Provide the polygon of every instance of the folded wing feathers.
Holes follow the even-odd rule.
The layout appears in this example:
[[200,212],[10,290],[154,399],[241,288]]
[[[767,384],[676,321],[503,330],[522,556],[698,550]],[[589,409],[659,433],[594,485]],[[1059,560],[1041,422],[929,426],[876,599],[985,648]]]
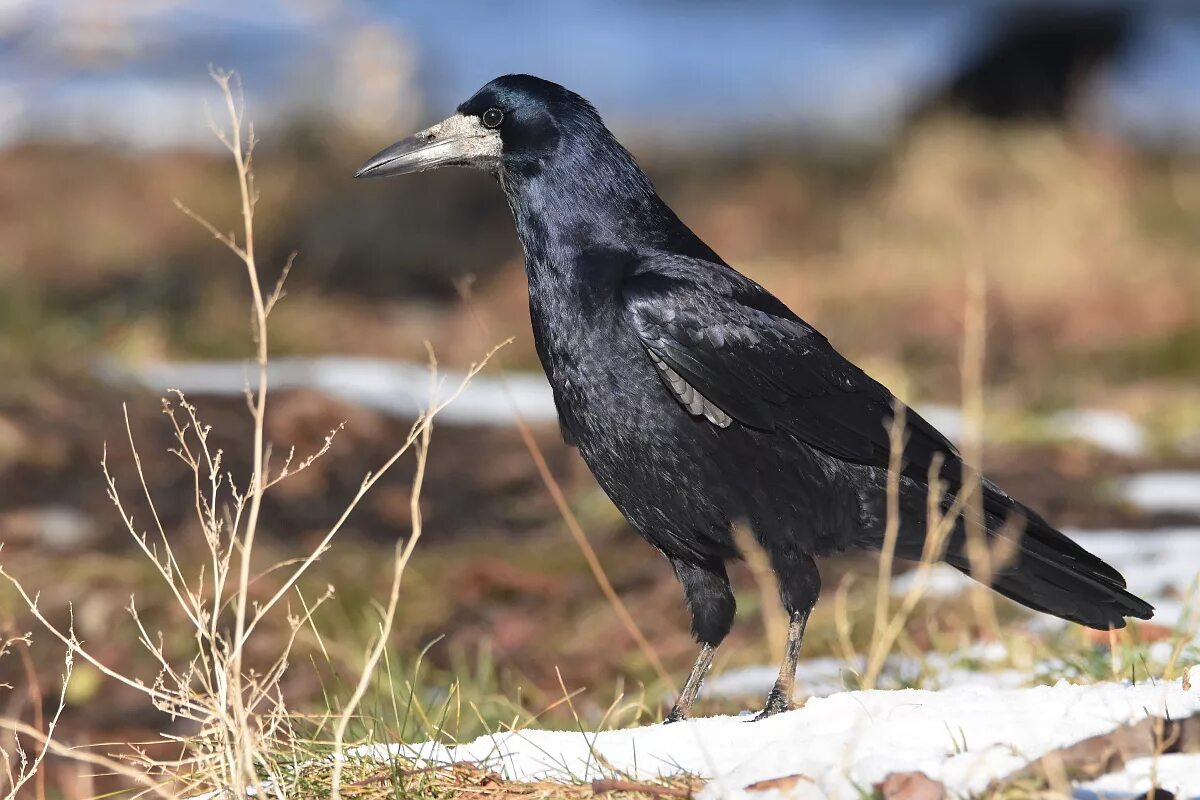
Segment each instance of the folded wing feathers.
[[652,361],[664,379],[664,381],[683,406],[694,416],[703,416],[711,423],[721,428],[726,428],[731,424],[732,418],[689,384],[651,349],[646,349]]

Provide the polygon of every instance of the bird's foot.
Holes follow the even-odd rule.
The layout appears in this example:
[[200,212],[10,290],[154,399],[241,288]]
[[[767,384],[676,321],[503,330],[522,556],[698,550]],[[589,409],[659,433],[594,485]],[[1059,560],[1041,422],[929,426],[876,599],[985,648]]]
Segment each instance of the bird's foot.
[[663,721],[663,724],[668,724],[689,719],[689,714],[688,710],[682,709],[677,703]]
[[772,689],[768,696],[764,707],[753,719],[753,721],[760,721],[791,709],[791,705],[785,694],[777,689]]

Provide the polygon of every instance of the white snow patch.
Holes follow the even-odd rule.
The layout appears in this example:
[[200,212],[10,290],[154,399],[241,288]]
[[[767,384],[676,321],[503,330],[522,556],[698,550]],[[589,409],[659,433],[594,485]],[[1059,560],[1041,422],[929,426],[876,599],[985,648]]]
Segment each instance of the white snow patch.
[[[918,770],[945,784],[951,795],[975,794],[1048,752],[1151,716],[1185,717],[1200,713],[1200,690],[1184,690],[1180,683],[1074,685],[1067,683],[1024,689],[961,687],[942,690],[857,691],[810,699],[803,708],[752,724],[747,718],[718,717],[591,734],[562,731],[522,731],[488,735],[458,747],[429,742],[420,745],[361,748],[352,754],[383,759],[398,754],[432,763],[475,762],[499,771],[509,780],[589,780],[618,774],[644,780],[687,773],[711,780],[700,798],[751,797],[743,788],[754,782],[798,774],[812,778],[812,788],[828,798],[860,798],[859,787],[869,788],[893,772]],[[1199,666],[1191,671],[1192,686],[1200,686]]]
[[[1074,439],[1086,442],[1102,450],[1124,456],[1144,455],[1148,446],[1147,436],[1143,427],[1127,414],[1118,411],[1090,408],[1079,408],[1057,412],[1044,420],[1044,434],[1057,441]],[[944,404],[931,404],[917,407],[917,412],[952,441],[960,442],[964,434],[966,423],[962,410],[958,407]]]
[[[929,652],[920,660],[904,654],[895,654],[887,659],[878,685],[887,688],[899,688],[918,684],[925,688],[975,687],[998,688],[1015,688],[1031,682],[1031,675],[1012,669],[979,670],[967,668],[969,662],[992,664],[1002,663],[1007,657],[1007,650],[998,643],[977,643],[954,654]],[[797,697],[825,697],[845,690],[854,684],[854,676],[865,668],[865,660],[860,657],[855,663],[829,656],[798,661],[796,675]],[[778,666],[763,665],[733,669],[706,679],[701,692],[702,697],[742,698],[763,696],[772,688],[778,673]]]
[[1176,600],[1187,596],[1200,571],[1200,527],[1182,527],[1143,531],[1112,530],[1066,531],[1068,535],[1082,546],[1119,570],[1124,576],[1131,590],[1151,600]]
[[1093,798],[1100,800],[1133,800],[1144,797],[1152,787],[1171,791],[1178,798],[1200,798],[1200,753],[1174,753],[1163,755],[1156,759],[1148,757],[1131,759],[1122,770],[1083,784],[1075,791],[1075,797],[1080,799]]
[[[307,389],[390,414],[412,418],[429,405],[430,380],[427,366],[382,359],[333,356],[312,358],[276,358],[270,362],[269,379],[273,390]],[[469,425],[512,425],[517,411],[528,422],[550,422],[558,419],[549,385],[542,373],[511,374],[505,379],[477,374],[462,395],[438,413],[439,422]],[[130,365],[107,359],[96,366],[100,378],[117,384],[135,384],[160,393],[176,388],[187,394],[207,396],[242,396],[247,385],[253,385],[255,374],[248,362],[146,362]],[[448,397],[467,376],[461,371],[439,369],[440,399]]]
[[1147,438],[1144,429],[1128,415],[1121,412],[1101,409],[1074,409],[1055,413],[1048,421],[1052,434],[1066,438],[1075,438],[1089,443],[1105,451],[1126,456],[1137,456],[1145,453],[1147,449]]
[[894,577],[891,584],[892,594],[896,596],[905,596],[919,584],[923,587],[922,597],[941,598],[957,596],[971,585],[971,580],[961,572],[945,564],[940,563],[931,566],[923,579],[919,569],[914,569]]
[[[796,678],[797,696],[812,697],[823,697],[843,691],[852,680],[853,674],[863,669],[863,663],[852,664],[840,659],[828,657],[801,660],[797,665]],[[764,695],[771,689],[778,675],[778,666],[763,665],[734,669],[709,677],[702,686],[701,697],[741,698]]]
[[965,429],[965,418],[961,407],[944,404],[929,404],[917,407],[916,411],[927,421],[953,442],[961,442]]
[[1188,471],[1156,471],[1139,474],[1126,479],[1121,484],[1120,491],[1123,498],[1141,510],[1162,513],[1179,512],[1200,514],[1200,472]]

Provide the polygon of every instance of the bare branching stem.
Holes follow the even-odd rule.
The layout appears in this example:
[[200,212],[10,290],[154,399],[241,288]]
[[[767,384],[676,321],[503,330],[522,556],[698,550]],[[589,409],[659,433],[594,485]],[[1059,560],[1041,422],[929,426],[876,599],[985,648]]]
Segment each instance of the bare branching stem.
[[[223,139],[233,158],[241,204],[243,238],[241,246],[232,248],[244,263],[251,291],[254,338],[258,371],[257,388],[253,395],[253,470],[248,487],[250,501],[242,535],[236,596],[234,644],[229,673],[234,683],[230,688],[229,699],[238,715],[243,696],[242,677],[242,660],[247,622],[248,585],[250,581],[254,547],[264,493],[267,483],[265,430],[268,390],[268,317],[267,302],[261,289],[254,245],[254,214],[257,197],[251,166],[254,143],[253,126],[248,127],[247,136],[243,139],[243,106],[233,87],[234,74],[214,70],[212,74],[222,92],[229,121],[229,135]],[[248,777],[254,773],[250,749],[245,749],[240,766]]]
[[[175,437],[172,452],[191,474],[194,513],[208,553],[198,561],[177,558],[152,492],[126,410],[126,433],[142,496],[150,511],[153,535],[139,530],[108,466],[107,447],[102,463],[108,494],[130,536],[164,582],[192,630],[193,651],[188,659],[166,650],[164,634],[145,625],[132,596],[128,607],[139,642],[158,666],[158,675],[148,682],[108,667],[76,639],[70,627],[56,626],[38,606],[38,599],[0,566],[0,573],[15,589],[36,620],[68,648],[68,678],[73,658],[78,657],[107,677],[143,694],[158,710],[191,723],[195,733],[168,738],[181,744],[183,756],[173,761],[156,760],[134,744],[123,762],[45,742],[34,760],[21,762],[33,772],[8,768],[9,784],[25,785],[47,752],[67,753],[81,762],[107,767],[162,797],[186,796],[214,790],[240,796],[250,787],[281,800],[292,795],[283,766],[300,758],[291,714],[285,705],[282,682],[299,631],[312,624],[313,612],[332,595],[332,587],[311,602],[300,593],[300,580],[326,551],[363,498],[408,450],[416,451],[417,475],[411,496],[412,536],[398,550],[387,607],[354,693],[338,717],[337,748],[340,754],[347,729],[383,655],[397,609],[400,583],[421,531],[419,499],[434,417],[460,394],[498,348],[470,368],[463,382],[442,395],[431,352],[431,404],[412,426],[405,440],[379,468],[365,476],[357,492],[314,549],[265,569],[256,566],[255,546],[266,491],[304,470],[328,452],[341,425],[330,432],[312,454],[296,462],[293,447],[272,476],[266,430],[268,387],[268,316],[284,294],[284,283],[294,260],[290,256],[270,294],[264,294],[255,257],[254,218],[257,195],[252,167],[253,129],[244,122],[240,88],[233,73],[215,71],[211,74],[223,94],[227,126],[212,125],[215,134],[230,152],[235,167],[242,224],[241,235],[222,232],[206,218],[180,203],[176,205],[239,259],[249,281],[257,379],[247,396],[253,428],[252,472],[242,480],[224,469],[222,452],[209,443],[210,428],[179,391],[162,403]],[[261,621],[294,595],[304,613],[286,615],[288,630],[278,656],[266,665],[246,663],[247,644]],[[266,602],[250,604],[253,582],[268,575],[280,583]],[[0,719],[0,728],[25,731],[19,722]],[[184,565],[199,562],[198,575],[185,575]],[[53,733],[57,715],[48,722],[47,737]]]

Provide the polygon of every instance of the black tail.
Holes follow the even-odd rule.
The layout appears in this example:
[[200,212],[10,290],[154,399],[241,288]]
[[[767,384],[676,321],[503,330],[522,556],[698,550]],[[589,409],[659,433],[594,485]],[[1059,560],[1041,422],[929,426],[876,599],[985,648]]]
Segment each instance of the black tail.
[[[1007,520],[1023,522],[1013,527],[1020,531],[1017,551],[1010,563],[997,569],[992,577],[991,586],[999,593],[1031,608],[1100,630],[1124,628],[1126,616],[1149,620],[1153,614],[1153,606],[1126,590],[1126,581],[1119,572],[1054,528],[1035,512],[1013,500],[995,485],[984,482],[984,512],[990,536],[1004,535]],[[946,562],[970,575],[970,565],[965,553],[965,539],[952,545],[946,556]]]
[[[1011,530],[1019,536],[1013,557],[995,569],[989,584],[995,591],[1030,608],[1100,630],[1124,628],[1126,618],[1151,619],[1154,608],[1128,591],[1123,575],[1054,528],[1039,515],[1011,498],[991,482],[984,480],[984,515],[989,538],[1012,535]],[[967,553],[965,529],[961,519],[950,537],[943,560],[971,576],[971,565]],[[926,532],[922,513],[920,530],[909,524],[902,525],[898,555],[919,559]]]

